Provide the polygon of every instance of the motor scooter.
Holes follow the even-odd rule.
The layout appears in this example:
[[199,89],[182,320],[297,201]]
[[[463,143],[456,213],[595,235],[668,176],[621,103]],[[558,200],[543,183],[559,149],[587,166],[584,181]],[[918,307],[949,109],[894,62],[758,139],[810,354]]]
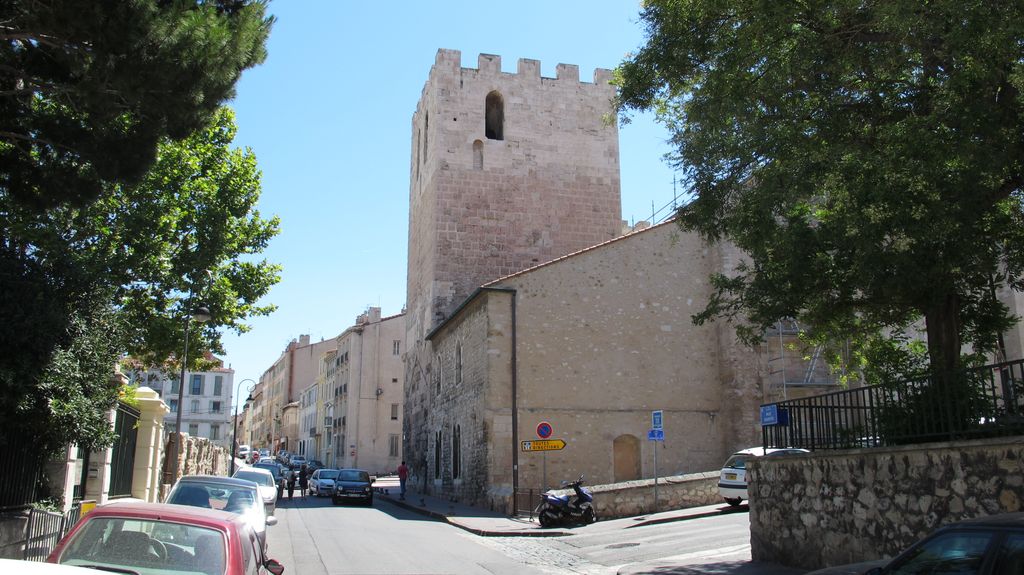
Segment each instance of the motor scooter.
[[575,523],[592,523],[598,520],[593,505],[593,497],[590,491],[582,487],[584,477],[582,473],[577,480],[572,482],[562,482],[563,488],[571,487],[574,491],[575,495],[557,495],[552,490],[542,494],[542,501],[536,510],[541,526],[547,528],[558,524]]

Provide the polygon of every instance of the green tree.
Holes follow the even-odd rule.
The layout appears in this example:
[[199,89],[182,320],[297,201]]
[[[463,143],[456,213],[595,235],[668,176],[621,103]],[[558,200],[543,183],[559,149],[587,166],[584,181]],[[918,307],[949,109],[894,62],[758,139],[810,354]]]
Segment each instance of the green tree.
[[673,149],[670,160],[684,175],[694,200],[680,210],[680,224],[713,242],[727,237],[750,255],[750,263],[731,276],[713,277],[715,294],[695,322],[723,316],[737,322],[741,336],[754,340],[779,317],[797,317],[815,328],[812,338],[841,337],[865,344],[881,333],[901,330],[924,318],[931,369],[945,382],[961,366],[961,344],[968,342],[981,351],[993,349],[997,333],[1016,321],[993,295],[1000,285],[1022,289],[1022,195],[1024,143],[1021,90],[1024,85],[1024,7],[1021,3],[951,0],[924,3],[850,0],[774,1],[646,0],[640,13],[648,35],[643,46],[619,66],[620,110],[653,110],[670,131]]
[[50,207],[67,201],[83,206],[100,195],[104,181],[137,182],[153,163],[158,142],[165,137],[180,140],[206,124],[219,106],[231,96],[242,71],[263,61],[272,18],[265,16],[266,0],[105,0],[101,2],[74,0],[10,0],[0,3],[0,190],[35,207]]
[[[0,345],[19,352],[0,356],[0,439],[34,444],[44,451],[72,441],[94,446],[110,438],[98,412],[113,405],[119,390],[110,380],[114,364],[125,354],[151,364],[166,364],[169,371],[176,371],[190,298],[210,308],[214,319],[191,331],[189,349],[223,352],[218,331],[223,327],[244,333],[246,318],[269,314],[275,307],[257,303],[279,279],[279,266],[256,258],[278,231],[278,218],[264,219],[255,208],[260,194],[260,174],[253,153],[229,147],[236,133],[233,112],[221,108],[208,127],[179,142],[166,140],[160,145],[155,163],[139,184],[113,186],[85,208],[62,204],[39,212],[0,192],[0,275],[0,314],[13,320],[0,327]],[[201,354],[194,351],[190,366],[202,364]]]

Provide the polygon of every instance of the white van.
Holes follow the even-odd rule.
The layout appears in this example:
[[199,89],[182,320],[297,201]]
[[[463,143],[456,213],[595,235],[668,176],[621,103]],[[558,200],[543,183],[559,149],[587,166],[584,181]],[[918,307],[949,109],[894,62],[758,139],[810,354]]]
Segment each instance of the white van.
[[742,450],[735,453],[725,462],[721,471],[719,483],[720,494],[730,506],[738,506],[742,500],[749,500],[746,476],[746,462],[750,459],[758,457],[783,455],[801,453],[808,453],[808,450],[796,448],[769,448],[757,447]]

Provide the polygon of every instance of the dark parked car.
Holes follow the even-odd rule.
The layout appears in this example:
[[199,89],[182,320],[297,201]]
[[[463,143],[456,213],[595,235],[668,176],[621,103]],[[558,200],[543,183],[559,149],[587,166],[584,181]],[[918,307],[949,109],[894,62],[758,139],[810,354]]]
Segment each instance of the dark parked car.
[[118,502],[97,507],[82,518],[60,542],[48,558],[47,562],[93,568],[97,573],[108,572],[148,575],[171,573],[198,573],[222,575],[280,574],[285,570],[280,563],[267,557],[251,525],[243,516],[223,511],[187,506],[138,502]]
[[978,518],[950,524],[940,528],[890,561],[880,560],[826,568],[807,575],[906,575],[929,574],[986,575],[1018,575],[1024,572],[1024,513],[1017,512]]
[[360,469],[340,469],[334,483],[334,489],[332,493],[332,503],[336,505],[344,501],[351,500],[360,500],[367,505],[372,505],[373,501],[372,483],[368,472]]

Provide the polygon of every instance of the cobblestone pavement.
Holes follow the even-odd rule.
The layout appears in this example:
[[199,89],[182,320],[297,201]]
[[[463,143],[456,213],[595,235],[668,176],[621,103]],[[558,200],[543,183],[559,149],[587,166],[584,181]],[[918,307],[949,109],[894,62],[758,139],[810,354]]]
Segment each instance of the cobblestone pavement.
[[594,563],[564,550],[558,548],[558,543],[552,539],[527,537],[484,537],[477,540],[479,544],[490,546],[500,551],[511,558],[554,575],[582,574],[589,575],[613,575],[617,572],[616,568]]

